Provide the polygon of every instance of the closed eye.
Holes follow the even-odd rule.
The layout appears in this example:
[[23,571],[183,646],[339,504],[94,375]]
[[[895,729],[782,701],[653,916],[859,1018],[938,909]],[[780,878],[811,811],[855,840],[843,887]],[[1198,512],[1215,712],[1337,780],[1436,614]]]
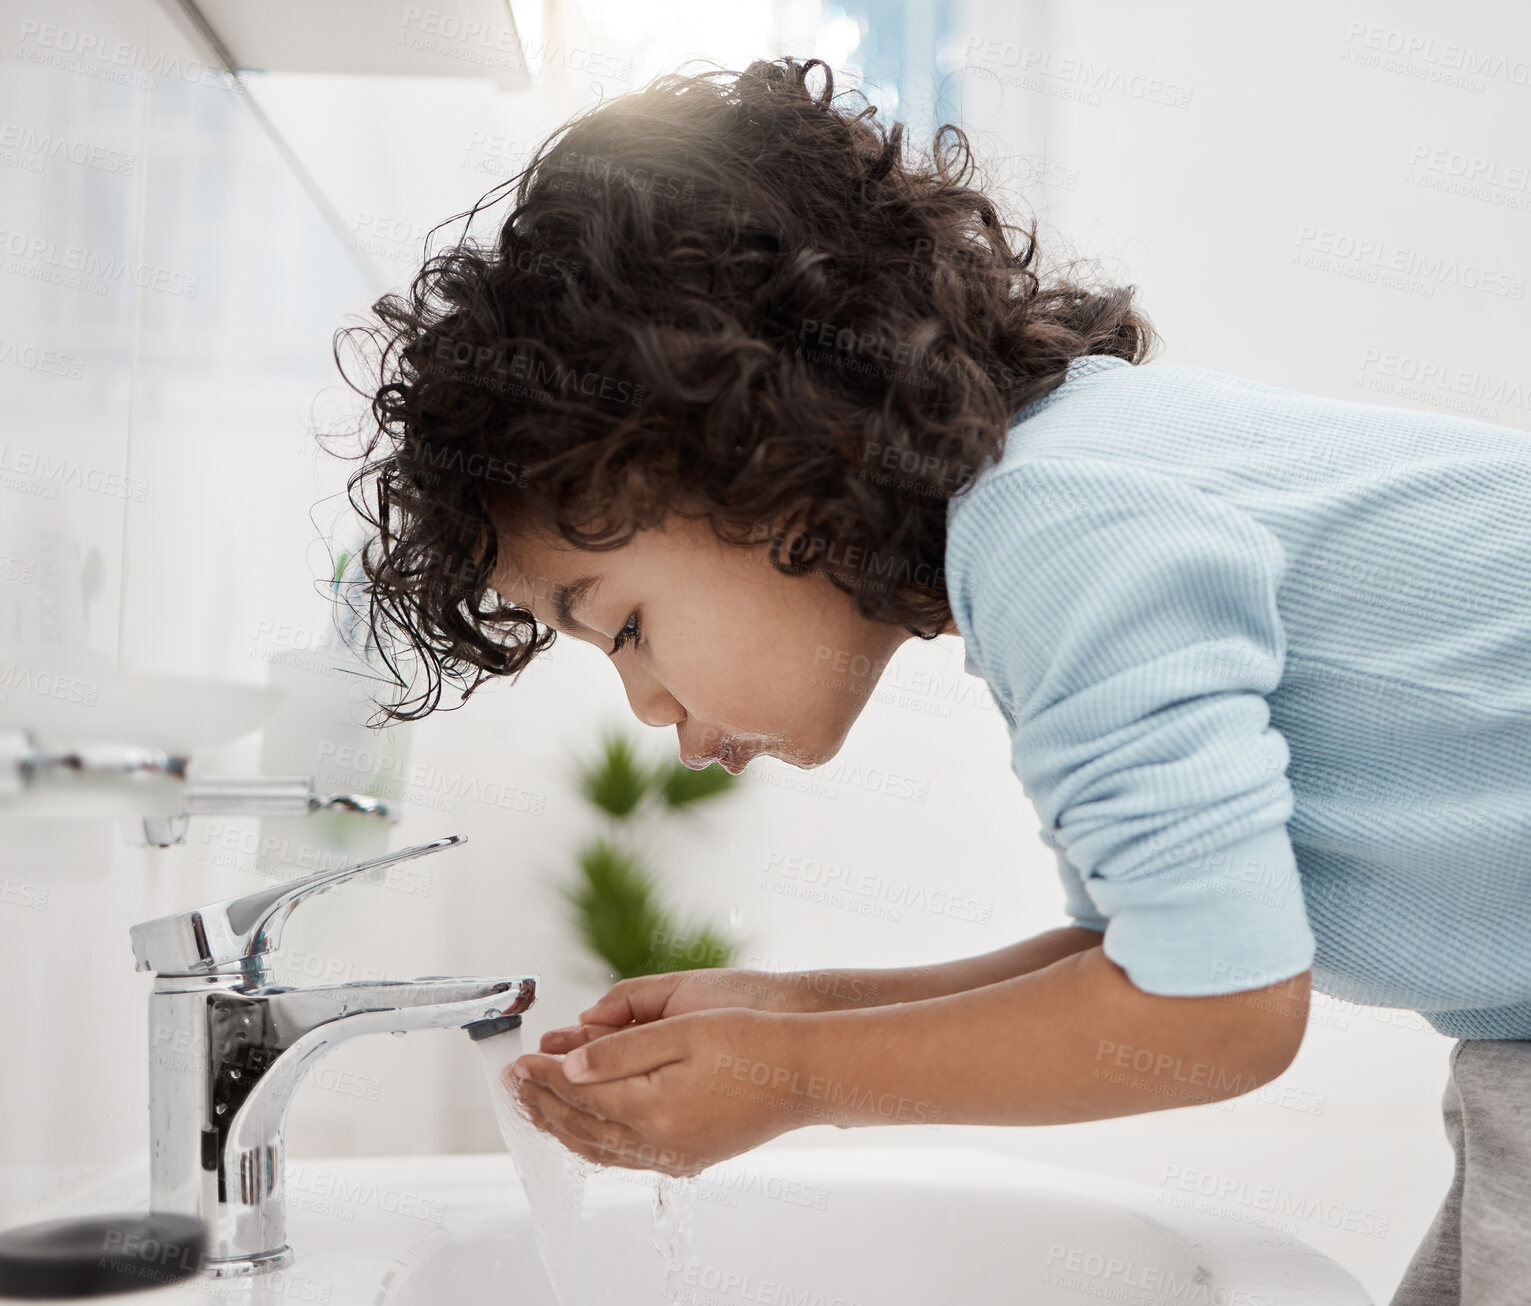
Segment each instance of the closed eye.
[[620,651],[630,640],[635,648],[640,640],[640,631],[638,621],[638,614],[636,610],[629,616],[626,624],[618,633],[611,651],[613,655]]

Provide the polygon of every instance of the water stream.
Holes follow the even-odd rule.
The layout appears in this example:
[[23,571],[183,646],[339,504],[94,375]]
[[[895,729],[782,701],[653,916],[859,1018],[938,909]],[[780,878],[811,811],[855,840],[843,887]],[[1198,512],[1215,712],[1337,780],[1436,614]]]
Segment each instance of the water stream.
[[[476,1040],[500,1132],[526,1192],[539,1253],[560,1306],[581,1306],[594,1298],[590,1284],[580,1284],[585,1260],[578,1255],[586,1179],[602,1168],[577,1155],[532,1123],[513,1090],[503,1081],[504,1072],[522,1053],[521,1028]],[[668,1304],[683,1299],[680,1288],[686,1267],[695,1262],[694,1229],[699,1181],[655,1173],[652,1244],[661,1256],[661,1300]]]
[[686,1267],[695,1261],[694,1233],[698,1180],[672,1177],[657,1173],[652,1217],[653,1223],[652,1244],[662,1257],[663,1277],[660,1290],[661,1301],[667,1306],[694,1299],[683,1294],[681,1288]]
[[519,1028],[477,1040],[499,1129],[527,1195],[533,1231],[542,1260],[560,1306],[579,1306],[590,1297],[580,1290],[581,1258],[577,1255],[586,1178],[598,1168],[567,1149],[552,1136],[534,1126],[514,1092],[502,1079],[506,1070],[522,1053],[522,1034]]

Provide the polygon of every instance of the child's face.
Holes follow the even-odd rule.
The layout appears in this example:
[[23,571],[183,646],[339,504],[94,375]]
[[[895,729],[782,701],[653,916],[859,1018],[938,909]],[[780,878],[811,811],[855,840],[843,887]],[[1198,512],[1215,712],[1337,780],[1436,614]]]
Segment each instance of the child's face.
[[[716,758],[736,775],[753,755],[764,752],[805,769],[817,766],[835,756],[895,649],[911,635],[899,625],[869,620],[855,612],[851,599],[821,575],[785,576],[769,564],[769,544],[747,547],[720,542],[706,521],[671,515],[661,527],[639,532],[623,547],[596,552],[540,539],[506,541],[495,587],[505,599],[531,612],[537,621],[591,644],[612,657],[636,717],[647,725],[676,727],[681,760],[697,770]],[[571,625],[559,621],[557,591],[584,576],[598,582],[573,604]],[[613,643],[625,628],[623,647],[612,654]]]

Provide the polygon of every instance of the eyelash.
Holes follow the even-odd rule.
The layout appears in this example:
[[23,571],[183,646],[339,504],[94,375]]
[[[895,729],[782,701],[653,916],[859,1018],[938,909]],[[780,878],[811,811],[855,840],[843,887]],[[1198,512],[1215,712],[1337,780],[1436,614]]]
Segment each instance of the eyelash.
[[[636,610],[629,616],[626,624],[615,639],[612,654],[616,653],[622,649],[630,638],[634,647],[636,647],[641,637],[638,625],[638,614]],[[627,630],[628,625],[634,629],[630,635]]]

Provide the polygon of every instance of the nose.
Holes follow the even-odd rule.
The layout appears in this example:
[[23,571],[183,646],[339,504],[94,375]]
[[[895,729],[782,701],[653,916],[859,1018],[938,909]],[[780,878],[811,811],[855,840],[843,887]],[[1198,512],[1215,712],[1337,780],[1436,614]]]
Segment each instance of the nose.
[[633,715],[643,724],[655,727],[678,725],[686,719],[686,712],[680,703],[655,679],[641,680],[627,672],[622,672],[624,687]]

